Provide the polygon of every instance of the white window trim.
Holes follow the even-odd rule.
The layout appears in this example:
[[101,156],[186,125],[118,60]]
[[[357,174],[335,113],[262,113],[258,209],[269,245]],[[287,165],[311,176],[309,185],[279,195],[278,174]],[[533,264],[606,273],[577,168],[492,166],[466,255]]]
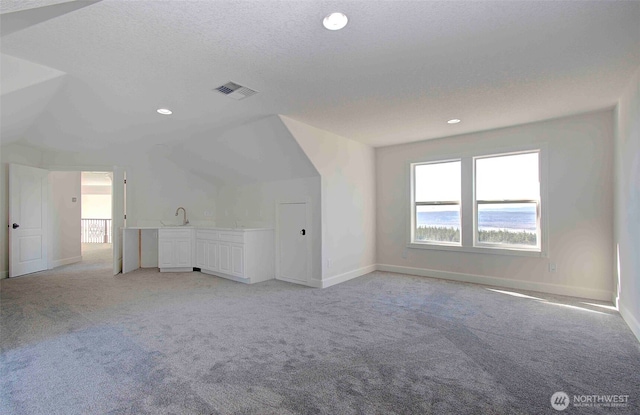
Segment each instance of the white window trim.
[[[441,160],[410,163],[410,182],[411,180],[410,195],[411,202],[410,211],[411,209],[410,215],[409,240],[413,242],[416,226],[415,226],[417,219],[417,211],[416,207],[418,202],[415,201],[415,182],[414,178],[415,174],[415,167],[418,165],[433,164],[455,162],[460,162],[462,165],[462,160],[459,158],[445,159]],[[462,239],[459,243],[443,241],[439,242],[431,242],[427,241],[418,243],[415,243],[421,245],[423,244],[441,246],[445,246],[462,247]],[[462,209],[462,200],[457,205]],[[460,214],[461,218],[462,221],[462,214]]]
[[[499,147],[477,151],[452,154],[432,155],[408,162],[405,171],[408,176],[405,181],[406,185],[405,209],[406,221],[406,229],[405,236],[407,248],[418,249],[513,256],[536,257],[543,257],[548,258],[549,246],[548,237],[549,233],[548,218],[549,205],[548,196],[548,143],[538,143],[534,145],[505,147]],[[540,197],[540,246],[533,248],[506,246],[495,247],[488,244],[476,245],[475,213],[474,158],[513,153],[514,154],[531,152],[539,151]],[[413,212],[415,204],[413,165],[419,164],[452,161],[461,159],[461,244],[422,242],[418,243],[413,241],[413,232],[415,221]]]

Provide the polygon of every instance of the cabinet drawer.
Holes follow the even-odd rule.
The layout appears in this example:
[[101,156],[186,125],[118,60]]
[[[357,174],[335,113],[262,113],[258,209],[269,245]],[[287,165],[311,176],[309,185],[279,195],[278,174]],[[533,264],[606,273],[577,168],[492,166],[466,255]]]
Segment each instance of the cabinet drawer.
[[202,239],[212,241],[218,240],[218,231],[208,230],[196,230],[196,238],[198,239]]
[[160,228],[158,231],[159,238],[187,238],[187,239],[192,237],[193,233],[192,229],[170,229]]
[[227,242],[244,243],[244,233],[242,232],[220,232],[219,235],[219,240]]

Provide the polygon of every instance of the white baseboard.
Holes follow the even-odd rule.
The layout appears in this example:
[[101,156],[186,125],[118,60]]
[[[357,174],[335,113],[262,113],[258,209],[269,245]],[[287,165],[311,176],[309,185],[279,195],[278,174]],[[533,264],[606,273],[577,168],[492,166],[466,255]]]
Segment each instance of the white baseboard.
[[64,259],[56,260],[52,262],[52,268],[56,268],[65,265],[73,264],[74,263],[81,262],[82,260],[82,256],[78,256],[76,257],[66,258]]
[[506,288],[516,289],[561,295],[605,301],[610,301],[612,297],[612,291],[569,286],[537,282],[516,280],[472,274],[468,274],[444,271],[399,266],[382,264],[378,264],[377,270],[382,271],[400,273],[419,276],[430,277],[463,282],[482,284]]
[[314,288],[323,288],[322,283],[322,281],[315,279],[305,282],[298,280],[284,278],[280,277],[281,278],[276,278],[276,280],[287,282],[295,284],[302,285]]
[[[211,271],[205,269],[201,269],[200,272],[206,274],[216,276],[227,279],[247,284],[251,283],[249,278],[244,278],[231,275],[228,274]],[[168,271],[162,271],[162,268],[159,272],[171,272],[171,269],[165,269]]]
[[640,342],[640,323],[634,315],[623,305],[619,303],[619,311],[624,320],[630,328],[638,340]]
[[307,286],[315,288],[322,288],[322,282],[321,280],[313,279],[311,281],[307,282]]
[[321,288],[326,288],[336,284],[338,284],[366,274],[376,271],[378,266],[374,264],[351,271],[341,274],[323,279],[321,283]]
[[0,271],[0,279],[8,278],[9,274],[9,272],[7,271]]

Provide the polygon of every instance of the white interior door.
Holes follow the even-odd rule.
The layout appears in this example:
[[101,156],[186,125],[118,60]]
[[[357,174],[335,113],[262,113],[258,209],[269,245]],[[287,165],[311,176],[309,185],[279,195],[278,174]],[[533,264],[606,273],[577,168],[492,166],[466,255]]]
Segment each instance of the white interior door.
[[113,174],[112,214],[113,269],[114,276],[122,271],[123,245],[123,232],[122,228],[126,226],[126,172],[123,168],[114,167]]
[[47,269],[47,237],[46,232],[47,228],[48,190],[48,171],[32,167],[10,164],[9,173],[9,277],[14,277]]
[[310,242],[309,231],[309,227],[307,221],[307,203],[282,203],[278,205],[278,238],[277,279],[293,282],[307,283],[309,279],[308,270],[308,247]]
[[123,256],[122,259],[122,274],[137,270],[140,266],[140,257],[139,252],[141,233],[139,229],[125,229],[122,233]]

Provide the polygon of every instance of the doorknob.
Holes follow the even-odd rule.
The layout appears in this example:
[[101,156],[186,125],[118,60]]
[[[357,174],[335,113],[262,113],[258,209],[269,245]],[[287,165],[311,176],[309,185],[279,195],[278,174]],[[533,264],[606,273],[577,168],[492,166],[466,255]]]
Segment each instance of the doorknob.
[[306,230],[304,229],[303,228],[300,232],[300,234],[304,236],[306,234]]
[[16,223],[13,223],[12,227],[14,228],[12,229],[16,229],[20,226]]

